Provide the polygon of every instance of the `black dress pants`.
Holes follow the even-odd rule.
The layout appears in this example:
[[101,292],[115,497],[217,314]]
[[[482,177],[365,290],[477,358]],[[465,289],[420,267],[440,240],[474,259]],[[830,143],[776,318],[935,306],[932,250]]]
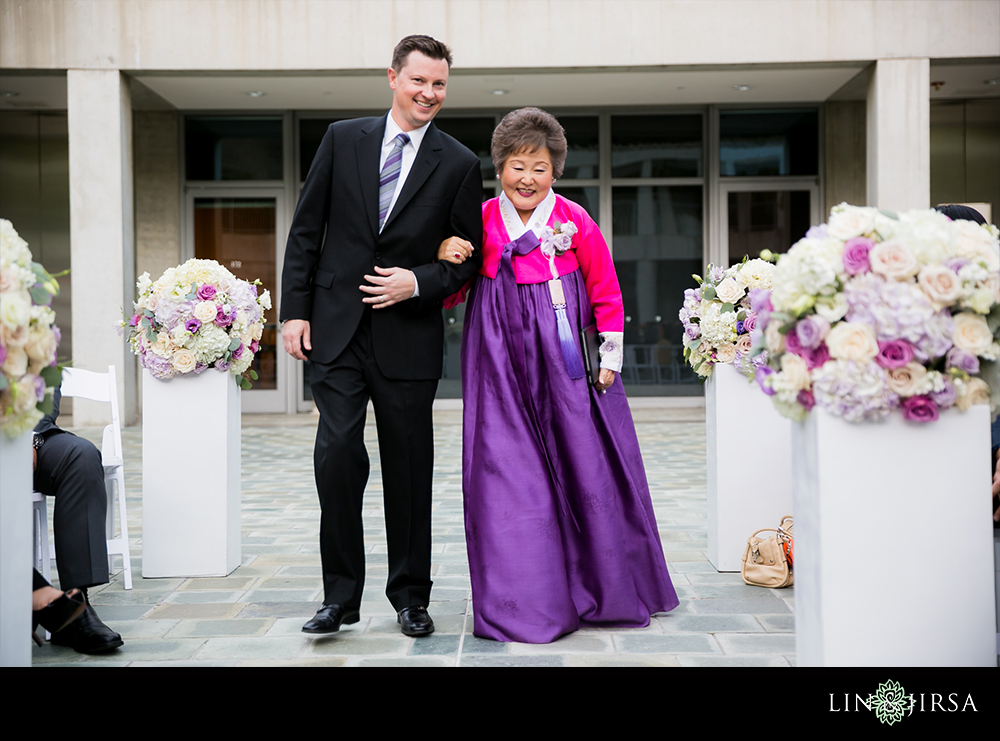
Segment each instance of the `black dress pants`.
[[54,429],[45,433],[45,440],[38,452],[34,480],[36,490],[54,499],[53,520],[53,535],[60,586],[64,591],[74,588],[83,588],[108,583],[109,577],[106,532],[107,498],[101,454],[94,444],[69,432]]
[[314,452],[315,477],[321,506],[320,543],[326,604],[339,604],[352,609],[360,608],[365,576],[365,550],[362,519],[362,499],[371,467],[364,439],[368,400],[372,401],[377,425],[389,567],[386,595],[396,611],[411,606],[430,604],[431,492],[433,469],[433,438],[432,405],[439,380],[397,380],[384,377],[378,366],[372,349],[371,308],[367,308],[357,331],[341,355],[329,364],[313,363],[310,368],[310,383],[320,416]]

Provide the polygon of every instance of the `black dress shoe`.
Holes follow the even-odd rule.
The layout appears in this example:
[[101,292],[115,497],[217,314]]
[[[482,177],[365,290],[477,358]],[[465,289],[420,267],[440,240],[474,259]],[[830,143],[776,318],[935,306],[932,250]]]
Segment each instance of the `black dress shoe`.
[[434,625],[433,621],[425,608],[421,606],[413,606],[401,609],[397,617],[397,621],[401,626],[402,633],[405,635],[415,637],[427,636],[434,632]]
[[322,607],[313,618],[306,623],[301,630],[305,633],[323,635],[337,632],[341,625],[358,623],[360,619],[359,610],[346,608],[336,604],[330,604]]
[[78,618],[70,623],[60,631],[52,634],[51,643],[54,645],[72,648],[78,652],[86,654],[96,654],[111,650],[123,645],[123,641],[120,635],[112,630],[101,621],[89,603]]

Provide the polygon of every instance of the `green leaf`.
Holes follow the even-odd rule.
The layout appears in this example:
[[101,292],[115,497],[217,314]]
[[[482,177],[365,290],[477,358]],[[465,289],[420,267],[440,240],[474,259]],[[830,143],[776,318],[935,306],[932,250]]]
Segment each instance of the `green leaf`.
[[0,373],[0,392],[8,387],[9,383],[6,377],[3,373]]
[[52,299],[52,294],[41,285],[37,284],[28,290],[29,291],[33,304],[41,306],[46,306],[50,304]]
[[228,348],[230,352],[234,351],[241,345],[241,341],[238,337],[232,339],[230,343]]
[[727,302],[722,304],[721,311],[723,313],[732,312],[734,311],[734,307],[732,303]]
[[783,335],[787,335],[795,326],[797,324],[797,320],[793,319],[779,327],[779,333]]
[[741,309],[737,314],[737,321],[742,321],[745,319],[746,315],[746,311],[745,309]]
[[62,367],[58,365],[54,366],[48,366],[42,369],[39,375],[40,375],[48,387],[54,387],[60,385],[62,374]]
[[249,373],[249,374],[252,380],[254,381],[258,380],[259,377],[256,371],[250,368]]
[[715,287],[710,285],[706,285],[703,290],[703,299],[710,300],[716,298],[716,292]]

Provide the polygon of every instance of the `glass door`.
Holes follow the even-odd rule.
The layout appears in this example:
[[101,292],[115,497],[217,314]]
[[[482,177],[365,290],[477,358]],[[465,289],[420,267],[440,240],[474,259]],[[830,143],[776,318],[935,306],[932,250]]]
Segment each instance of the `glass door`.
[[719,232],[727,265],[738,264],[746,254],[752,259],[759,256],[762,250],[767,249],[776,254],[787,252],[792,245],[804,236],[812,224],[819,223],[818,187],[813,184],[794,184],[769,182],[751,183],[723,183],[721,187],[722,221]]
[[239,278],[253,282],[256,278],[262,282],[258,290],[267,289],[271,294],[272,308],[265,313],[265,323],[259,349],[252,366],[259,376],[252,389],[243,393],[242,410],[253,413],[285,411],[286,360],[280,346],[280,332],[277,319],[279,236],[285,234],[283,208],[283,191],[271,189],[235,189],[229,190],[188,188],[187,209],[188,245],[193,246],[193,257],[215,260]]

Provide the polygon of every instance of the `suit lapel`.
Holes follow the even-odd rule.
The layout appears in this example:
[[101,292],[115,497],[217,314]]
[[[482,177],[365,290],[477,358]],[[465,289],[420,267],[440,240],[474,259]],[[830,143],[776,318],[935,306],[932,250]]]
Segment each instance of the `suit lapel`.
[[378,235],[379,167],[381,145],[384,137],[386,120],[384,116],[378,119],[374,119],[370,127],[364,129],[364,134],[356,143],[357,157],[362,194],[371,227],[374,234]]
[[388,227],[422,186],[440,162],[440,151],[443,145],[441,135],[433,123],[430,122],[410,171],[407,176],[400,193],[388,217],[384,229]]

